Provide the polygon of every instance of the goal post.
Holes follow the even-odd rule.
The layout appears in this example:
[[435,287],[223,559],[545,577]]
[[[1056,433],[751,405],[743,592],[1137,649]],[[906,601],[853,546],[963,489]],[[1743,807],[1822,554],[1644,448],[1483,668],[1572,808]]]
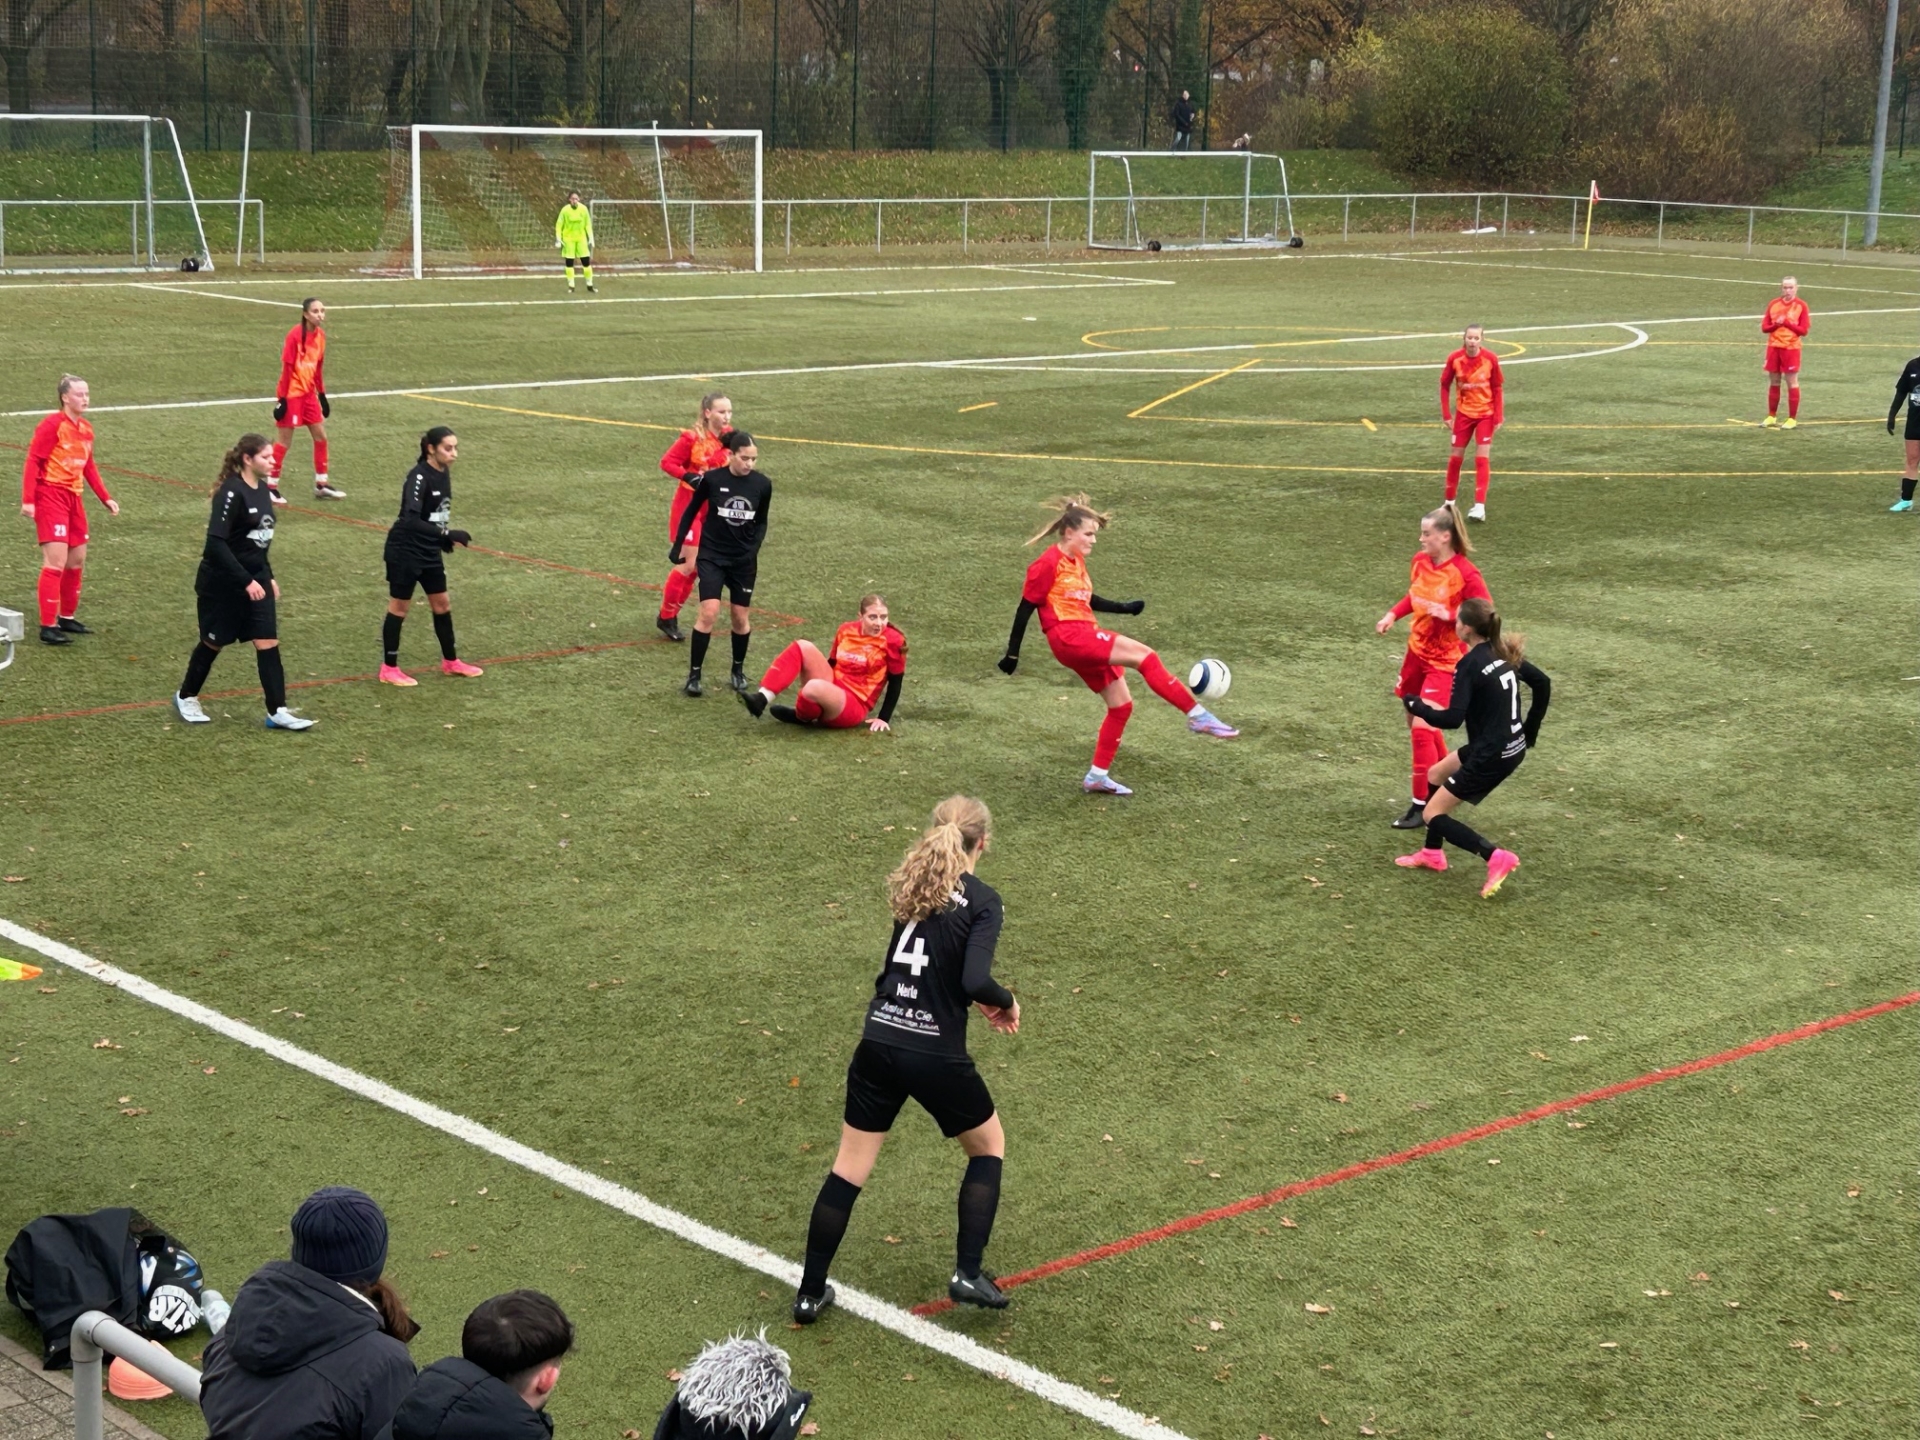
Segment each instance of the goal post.
[[414,279],[432,274],[555,267],[554,218],[570,192],[579,191],[593,218],[594,264],[620,268],[701,263],[760,271],[763,267],[764,160],[761,131],[418,125],[392,129],[389,220],[382,248]]
[[1165,250],[1298,246],[1303,243],[1294,227],[1285,161],[1278,155],[1242,150],[1219,151],[1093,151],[1089,157],[1087,244],[1090,249]]
[[[39,155],[48,164],[12,170],[15,180],[0,183],[0,273],[126,273],[180,269],[184,260],[203,272],[213,268],[202,217],[176,130],[170,118],[149,115],[0,112],[0,150],[13,155]],[[47,178],[28,183],[23,177],[36,171]],[[127,256],[127,263],[105,263],[115,254]]]

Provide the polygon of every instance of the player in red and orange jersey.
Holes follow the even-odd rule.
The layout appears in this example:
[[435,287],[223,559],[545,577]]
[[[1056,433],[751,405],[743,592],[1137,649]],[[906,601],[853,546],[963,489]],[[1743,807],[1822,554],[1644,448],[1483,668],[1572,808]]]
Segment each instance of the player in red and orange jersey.
[[[1402,617],[1413,616],[1407,652],[1393,693],[1402,699],[1418,697],[1443,711],[1451,701],[1456,667],[1466,648],[1456,633],[1455,622],[1461,603],[1470,598],[1491,599],[1481,574],[1468,557],[1471,549],[1456,506],[1450,503],[1422,517],[1418,551],[1413,558],[1408,592],[1376,624],[1377,633],[1386,634]],[[1443,733],[1408,713],[1412,750],[1412,801],[1408,810],[1391,824],[1398,829],[1416,829],[1425,826],[1423,815],[1431,789],[1429,770],[1447,755]]]
[[[1475,501],[1467,513],[1470,520],[1481,521],[1486,518],[1485,504],[1490,480],[1490,450],[1494,434],[1504,420],[1503,375],[1497,357],[1484,347],[1483,326],[1474,323],[1465,328],[1462,347],[1447,357],[1440,380],[1440,407],[1443,420],[1452,423],[1453,435],[1446,480],[1445,500],[1451,504],[1456,498],[1465,449],[1470,437],[1475,441]],[[1451,391],[1458,385],[1457,403],[1450,408]]]
[[1028,543],[1055,536],[1057,541],[1030,565],[1000,670],[1014,674],[1026,628],[1036,610],[1054,657],[1103,699],[1108,707],[1083,784],[1083,791],[1124,796],[1133,793],[1108,773],[1133,708],[1124,669],[1136,669],[1152,691],[1187,715],[1191,731],[1217,738],[1234,739],[1238,734],[1198,703],[1190,690],[1169,672],[1156,652],[1141,642],[1096,626],[1095,612],[1139,615],[1145,600],[1120,602],[1104,599],[1092,591],[1085,562],[1111,515],[1094,510],[1085,494],[1049,502],[1059,516]]
[[325,423],[330,416],[330,403],[326,394],[323,369],[327,341],[323,326],[327,307],[317,297],[303,300],[300,322],[288,332],[283,345],[282,364],[273,416],[277,433],[271,452],[271,490],[274,503],[286,504],[278,489],[282,463],[296,427],[305,426],[313,440],[315,498],[328,500],[344,498],[344,493],[329,482],[329,449]]
[[[1786,275],[1781,282],[1781,295],[1771,301],[1763,315],[1760,328],[1768,337],[1763,370],[1769,376],[1768,413],[1763,426],[1795,429],[1800,395],[1800,377],[1802,342],[1810,327],[1810,311],[1805,302],[1798,298],[1796,277]],[[1788,389],[1789,416],[1785,421],[1778,420],[1777,413],[1783,376]]]
[[[671,502],[668,532],[670,541],[678,532],[680,520],[701,475],[728,463],[723,438],[733,429],[731,400],[724,392],[711,392],[702,397],[697,425],[681,433],[660,460],[660,468],[677,481]],[[665,638],[676,643],[685,639],[677,624],[677,615],[696,585],[697,553],[705,515],[697,517],[682,548],[683,559],[673,566],[663,586],[663,600],[655,624]]]
[[57,393],[60,408],[40,421],[33,434],[23,472],[22,514],[34,521],[43,559],[37,589],[41,642],[52,645],[69,645],[71,635],[91,633],[76,617],[89,531],[82,496],[83,485],[91,488],[114,516],[121,510],[106,488],[93,457],[94,432],[85,415],[91,401],[87,381],[71,374],[62,376]]
[[[809,641],[797,640],[787,646],[768,669],[758,689],[738,693],[742,702],[757,719],[797,678],[802,684],[794,706],[771,705],[773,718],[788,723],[852,729],[864,723],[871,732],[887,732],[901,692],[906,665],[907,644],[904,635],[889,623],[889,611],[883,596],[869,593],[859,601],[857,620],[840,625],[827,655]],[[877,712],[873,701],[885,690]]]

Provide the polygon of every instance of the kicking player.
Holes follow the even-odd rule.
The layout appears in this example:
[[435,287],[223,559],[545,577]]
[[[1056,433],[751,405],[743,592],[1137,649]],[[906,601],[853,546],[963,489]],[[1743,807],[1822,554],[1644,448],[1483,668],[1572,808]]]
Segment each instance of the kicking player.
[[702,695],[702,669],[724,589],[731,602],[732,665],[729,684],[735,692],[744,693],[750,688],[743,669],[751,638],[750,604],[757,577],[757,557],[766,535],[772,488],[770,480],[755,468],[758,447],[749,433],[735,428],[723,438],[728,463],[701,476],[682,511],[667,558],[676,566],[684,562],[684,543],[704,516],[718,522],[698,550],[696,576],[700,605],[689,650],[689,672],[682,693],[696,698]]
[[282,463],[296,427],[307,427],[313,442],[315,499],[344,499],[346,493],[332,486],[329,479],[329,452],[325,421],[330,417],[330,403],[326,394],[323,370],[326,344],[323,326],[327,307],[317,297],[303,300],[300,322],[288,332],[283,345],[282,366],[273,414],[277,434],[271,457],[270,493],[274,504],[286,504],[279,490]]
[[[1454,631],[1460,606],[1466,599],[1491,599],[1481,574],[1468,556],[1471,550],[1456,505],[1449,503],[1421,518],[1418,551],[1413,559],[1408,591],[1376,624],[1377,633],[1386,634],[1402,617],[1413,616],[1407,652],[1393,693],[1402,700],[1417,695],[1436,705],[1444,702],[1451,692],[1456,667],[1465,649]],[[1441,733],[1409,711],[1412,752],[1412,800],[1405,814],[1390,823],[1397,829],[1419,829],[1430,792],[1429,770],[1446,752]]]
[[[1474,323],[1465,328],[1462,347],[1447,357],[1440,380],[1440,408],[1443,420],[1452,424],[1453,436],[1446,477],[1445,500],[1450,503],[1456,500],[1465,450],[1470,437],[1475,445],[1475,498],[1466,518],[1484,522],[1490,477],[1490,455],[1493,436],[1504,420],[1503,375],[1497,357],[1484,347],[1484,327]],[[1451,390],[1457,385],[1458,397],[1450,412]]]
[[910,1097],[929,1113],[947,1138],[956,1139],[969,1159],[959,1192],[956,1262],[948,1288],[953,1301],[1001,1310],[1009,1302],[982,1263],[998,1205],[1005,1145],[1003,1128],[991,1096],[966,1046],[969,1009],[975,1005],[992,1028],[1009,1035],[1019,1032],[1020,1004],[990,973],[1004,914],[1000,896],[974,873],[990,844],[991,816],[980,800],[954,795],[936,807],[929,827],[886,881],[895,922],[859,1043],[848,1069],[842,1136],[834,1164],[815,1201],[806,1240],[804,1272],[791,1310],[796,1323],[812,1324],[836,1299],[827,1275],[858,1198],[898,1113]]
[[443,556],[457,546],[470,546],[470,533],[449,527],[451,499],[450,469],[457,457],[457,437],[450,427],[436,426],[422,435],[418,460],[404,480],[398,516],[388,531],[384,554],[390,596],[383,628],[383,661],[378,677],[381,682],[409,688],[419,683],[398,664],[401,633],[416,586],[425,590],[437,639],[443,652],[442,673],[455,676],[479,677],[483,670],[458,658]]
[[200,636],[172,705],[188,725],[211,722],[198,698],[220,649],[240,639],[253,643],[266,709],[266,728],[302,732],[317,723],[288,709],[284,668],[279,652],[276,605],[281,592],[267,557],[276,524],[268,481],[273,464],[267,439],[257,434],[246,434],[224,456],[214,492],[202,558],[195,581]]
[[1084,792],[1126,796],[1133,792],[1110,776],[1110,767],[1133,709],[1124,669],[1136,669],[1153,693],[1185,713],[1192,732],[1222,739],[1237,739],[1239,732],[1212,715],[1167,669],[1155,651],[1137,640],[1096,627],[1094,612],[1138,615],[1144,610],[1145,600],[1121,602],[1104,599],[1092,591],[1085,562],[1111,515],[1094,510],[1085,494],[1048,502],[1058,517],[1027,544],[1055,535],[1057,541],[1029,566],[1005,653],[998,663],[1002,673],[1014,674],[1026,628],[1036,609],[1054,658],[1081,678],[1107,705],[1083,788]]
[[[903,685],[907,646],[904,634],[890,625],[886,602],[879,594],[869,594],[860,599],[857,620],[840,625],[827,655],[806,639],[794,641],[774,660],[758,689],[740,693],[741,701],[756,719],[771,708],[772,717],[784,723],[851,729],[864,723],[871,732],[887,732]],[[797,679],[802,682],[793,707],[771,703]],[[876,712],[872,704],[884,685],[885,694]]]
[[582,270],[588,293],[596,293],[592,265],[593,234],[591,211],[583,202],[579,191],[569,191],[567,200],[558,213],[555,224],[555,245],[562,253],[568,292],[574,293],[576,265]]
[[[1440,710],[1416,694],[1403,698],[1409,714],[1443,730],[1466,724],[1467,742],[1433,765],[1430,778],[1437,787],[1423,811],[1428,831],[1423,849],[1395,859],[1397,866],[1445,871],[1448,867],[1441,843],[1446,840],[1488,861],[1481,896],[1491,897],[1520,862],[1514,852],[1499,848],[1450,814],[1460,802],[1478,804],[1516,770],[1533,747],[1550,701],[1551,685],[1547,676],[1524,658],[1524,642],[1518,635],[1502,639],[1500,617],[1489,600],[1477,598],[1462,602],[1455,628],[1466,651],[1458,666],[1448,706]],[[1522,719],[1519,685],[1527,685],[1533,699]]]
[[[669,541],[677,534],[681,517],[702,474],[725,465],[727,453],[722,442],[732,428],[732,407],[730,398],[722,392],[710,392],[701,399],[696,427],[683,431],[660,460],[660,468],[677,481],[670,506]],[[663,600],[655,625],[668,640],[679,643],[684,637],[677,624],[678,614],[695,587],[702,522],[696,520],[683,547],[683,560],[673,566],[662,588]]]
[[1900,497],[1890,508],[1890,513],[1906,513],[1912,510],[1917,478],[1920,478],[1920,356],[1908,362],[1897,382],[1887,421],[1888,434],[1893,435],[1900,406],[1906,402],[1908,409],[1905,430],[1905,464],[1901,481]]
[[[1805,302],[1797,297],[1797,278],[1787,275],[1781,282],[1781,295],[1770,302],[1763,316],[1760,329],[1769,336],[1763,366],[1769,378],[1768,413],[1763,426],[1790,429],[1797,427],[1797,412],[1800,401],[1800,372],[1803,340],[1810,328],[1810,312]],[[1788,416],[1783,422],[1776,417],[1783,378],[1788,390]]]
[[71,635],[92,633],[76,616],[89,533],[82,493],[83,484],[92,489],[113,516],[121,509],[106,489],[93,457],[94,431],[85,416],[91,400],[87,381],[70,374],[62,376],[57,389],[58,409],[35,426],[23,471],[21,514],[34,521],[43,559],[37,589],[41,642],[59,647],[71,643]]

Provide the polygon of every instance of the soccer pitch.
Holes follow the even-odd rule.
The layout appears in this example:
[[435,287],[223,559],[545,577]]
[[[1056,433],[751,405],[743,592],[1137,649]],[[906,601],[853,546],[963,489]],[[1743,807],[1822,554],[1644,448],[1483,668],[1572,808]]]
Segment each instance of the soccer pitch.
[[[760,1325],[790,1351],[823,1436],[1774,1435],[1911,1429],[1919,1363],[1912,1124],[1916,1020],[1915,999],[1913,517],[1888,515],[1901,459],[1883,416],[1920,313],[1912,269],[1830,261],[1793,267],[1813,311],[1799,429],[1765,432],[1759,315],[1785,267],[1775,260],[1522,248],[604,277],[594,300],[542,279],[23,283],[0,287],[2,438],[17,458],[64,369],[91,381],[98,457],[123,514],[94,506],[82,639],[0,673],[0,955],[47,965],[40,981],[1,986],[0,1228],[45,1212],[134,1203],[184,1239],[223,1291],[286,1248],[286,1217],[313,1187],[352,1182],[381,1200],[394,1227],[389,1272],[424,1324],[416,1361],[453,1352],[470,1306],[516,1285],[553,1293],[582,1335],[552,1408],[561,1435],[648,1434],[679,1366],[708,1338]],[[993,806],[996,842],[981,871],[1008,904],[998,970],[1026,1010],[1021,1035],[972,1039],[1009,1134],[1005,1189],[987,1264],[1022,1280],[1007,1311],[915,1315],[950,1271],[958,1152],[910,1107],[857,1207],[834,1279],[875,1299],[788,1330],[789,1280],[839,1130],[843,1075],[888,932],[882,882],[937,799],[960,790]],[[1372,625],[1404,590],[1420,514],[1440,497],[1439,364],[1473,320],[1507,367],[1507,413],[1474,560],[1555,690],[1538,752],[1469,820],[1524,861],[1490,902],[1469,859],[1442,875],[1398,871],[1409,746],[1391,686],[1406,640]],[[655,463],[707,389],[726,389],[775,486],[749,671],[800,635],[824,644],[865,591],[883,592],[912,649],[893,734],[820,733],[752,721],[726,691],[720,641],[700,701],[679,694],[686,656],[654,634],[670,482]],[[268,421],[280,342],[308,292],[327,300],[334,505],[309,501],[310,445],[295,437],[274,553],[286,671],[313,732],[266,732],[244,645],[214,667],[207,726],[186,728],[167,705],[194,640],[193,576],[221,451]],[[1125,627],[1181,672],[1203,655],[1232,665],[1232,745],[1199,739],[1141,686],[1116,770],[1131,799],[1079,793],[1101,707],[1031,634],[1016,676],[996,672],[1044,498],[1083,489],[1117,514],[1089,564],[1100,593],[1149,602]],[[378,686],[383,534],[423,429],[457,429],[452,610],[479,681],[444,678],[422,605],[403,641],[418,689]],[[18,931],[43,935],[216,1013],[186,1015],[35,956]],[[24,520],[0,555],[0,602],[30,612],[37,558]],[[202,1433],[181,1402],[147,1412],[169,1436]]]

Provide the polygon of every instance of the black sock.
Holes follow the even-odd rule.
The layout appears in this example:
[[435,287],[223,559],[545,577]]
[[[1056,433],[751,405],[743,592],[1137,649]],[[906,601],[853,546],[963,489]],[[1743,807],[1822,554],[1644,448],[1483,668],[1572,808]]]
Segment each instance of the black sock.
[[1439,848],[1442,840],[1449,842],[1484,859],[1490,859],[1496,847],[1492,843],[1450,814],[1444,814],[1429,822],[1427,843],[1430,848]]
[[435,612],[432,617],[435,633],[441,647],[444,659],[449,660],[457,659],[457,650],[453,625],[450,612]]
[[390,666],[398,666],[400,639],[405,617],[389,613],[385,617],[383,627],[383,640],[384,662]]
[[970,1157],[959,1192],[956,1263],[959,1273],[966,1278],[976,1277],[981,1271],[984,1253],[995,1218],[999,1198],[1003,1160],[993,1156]]
[[287,698],[283,664],[278,646],[256,650],[257,668],[265,699],[266,708],[269,714],[285,707]]
[[860,1193],[860,1188],[831,1171],[819,1193],[812,1212],[806,1243],[804,1272],[799,1289],[802,1294],[817,1297],[824,1294],[829,1268],[849,1225],[852,1208]]
[[1905,501],[1911,501],[1914,497],[1916,486],[1916,479],[1903,476],[1901,480],[1901,499]]
[[198,696],[206,681],[219,651],[202,643],[196,645],[190,657],[188,666],[178,694],[185,699]]
[[751,639],[751,632],[733,632],[731,636],[732,658],[732,670],[743,671]]
[[711,633],[695,629],[691,635],[689,655],[689,669],[696,672],[701,670],[711,639]]

